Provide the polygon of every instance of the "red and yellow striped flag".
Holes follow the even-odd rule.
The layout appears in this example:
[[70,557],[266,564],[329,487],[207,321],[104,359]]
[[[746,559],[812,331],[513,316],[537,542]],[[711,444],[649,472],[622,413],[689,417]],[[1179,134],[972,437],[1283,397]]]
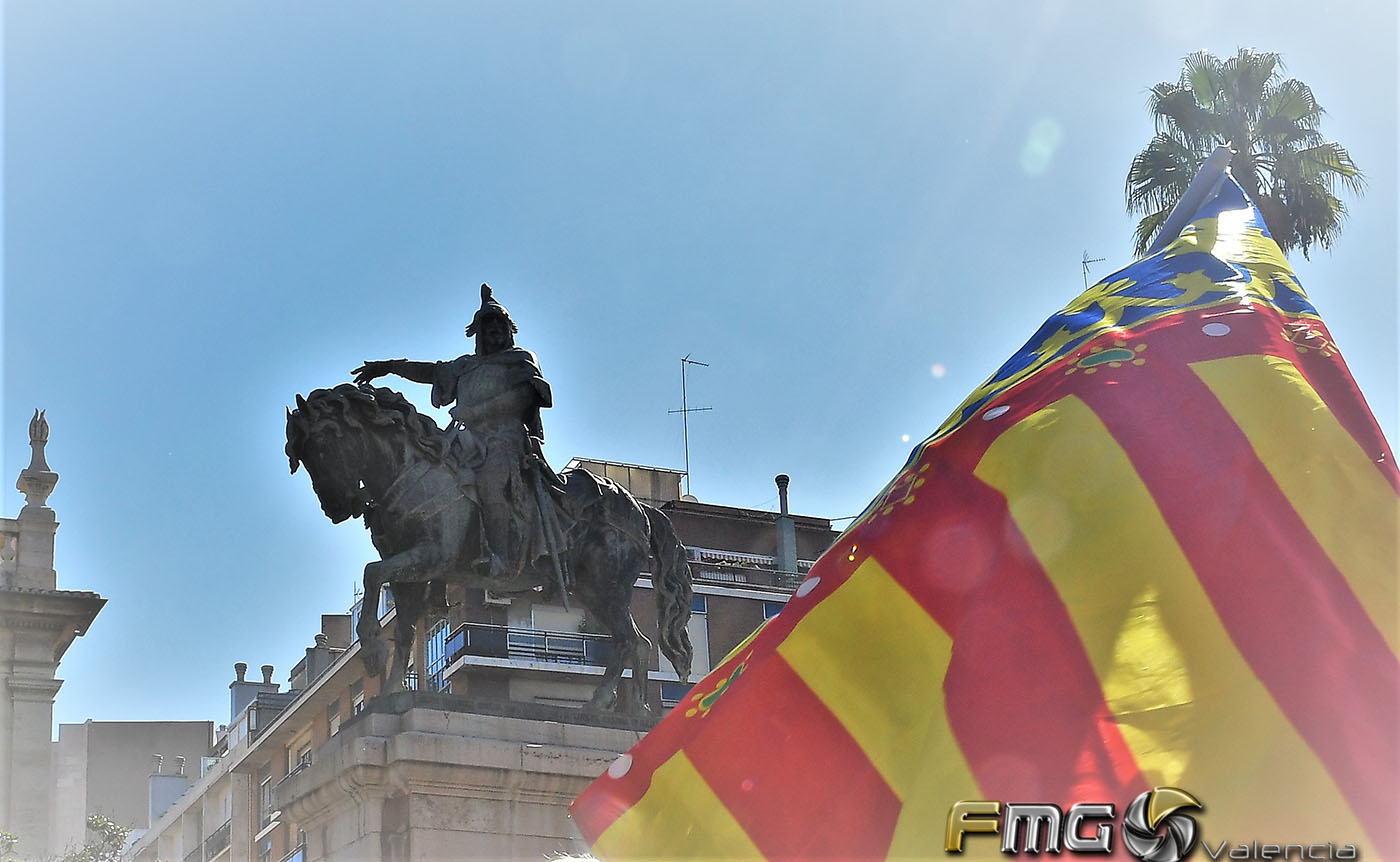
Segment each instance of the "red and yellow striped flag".
[[[1368,859],[1400,859],[1400,674],[1397,601],[1398,475],[1392,455],[1333,342],[1253,206],[1229,177],[1173,243],[1097,284],[1056,315],[912,455],[907,465],[814,568],[786,608],[702,680],[673,712],[580,796],[571,811],[594,852],[606,859],[902,859],[943,857],[950,805],[959,800],[1114,804],[1119,815],[1136,796],[1159,785],[1182,788],[1201,801],[1199,841],[1223,854],[1243,843],[1355,846]],[[992,836],[968,835],[966,857],[1005,858]],[[1115,830],[1114,852],[1129,858]]]

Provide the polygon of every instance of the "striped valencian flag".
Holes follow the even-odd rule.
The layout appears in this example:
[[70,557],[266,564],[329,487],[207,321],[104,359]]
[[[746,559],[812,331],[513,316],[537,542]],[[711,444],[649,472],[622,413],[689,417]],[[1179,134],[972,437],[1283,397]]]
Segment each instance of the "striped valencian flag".
[[[1200,801],[1197,859],[1251,844],[1354,845],[1365,859],[1400,859],[1400,676],[1397,598],[1398,475],[1392,455],[1331,338],[1249,200],[1226,173],[1174,242],[1095,285],[1052,318],[935,433],[811,571],[785,610],[719,664],[665,719],[580,796],[571,811],[586,840],[604,859],[956,859],[944,849],[951,805],[960,800],[1113,804],[1120,819],[1131,801],[1155,787],[1180,787]],[[962,858],[1006,858],[997,837],[968,834]],[[1133,858],[1119,830],[1113,823],[1113,858]]]

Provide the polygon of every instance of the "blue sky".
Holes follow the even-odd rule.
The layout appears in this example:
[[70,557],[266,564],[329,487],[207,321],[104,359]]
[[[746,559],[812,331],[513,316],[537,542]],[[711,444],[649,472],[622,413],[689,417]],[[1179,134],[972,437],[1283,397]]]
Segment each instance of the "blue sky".
[[[1097,277],[1128,263],[1133,219],[1123,210],[1123,174],[1152,131],[1144,106],[1149,85],[1176,77],[1186,53],[1248,46],[1279,51],[1329,111],[1324,130],[1349,148],[1370,182],[1335,250],[1293,261],[1393,444],[1397,427],[1396,15],[1393,2],[1128,4],[1116,2],[802,3],[11,3],[4,6],[3,513],[17,514],[29,412],[43,406],[51,419],[60,587],[104,594],[110,603],[62,664],[57,720],[226,719],[232,662],[273,663],[282,682],[326,613],[344,611],[372,549],[359,525],[332,526],[321,514],[304,474],[286,474],[283,410],[296,393],[341,382],[365,358],[447,359],[471,349],[461,332],[490,281],[555,388],[545,452],[557,468],[574,455],[675,467],[682,463],[679,360],[686,353],[711,364],[690,373],[691,427],[692,491],[705,501],[776,508],[775,473],[791,473],[793,509],[834,518],[858,513],[926,434],[1081,286],[1080,254],[1103,259]],[[425,388],[403,384],[424,405]]]

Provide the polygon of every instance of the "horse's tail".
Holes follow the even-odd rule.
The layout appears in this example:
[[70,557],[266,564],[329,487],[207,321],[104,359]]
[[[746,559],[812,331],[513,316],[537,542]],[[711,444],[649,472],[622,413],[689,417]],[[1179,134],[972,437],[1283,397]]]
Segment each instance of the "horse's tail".
[[649,527],[651,552],[655,561],[652,577],[658,612],[658,637],[660,649],[672,664],[683,683],[688,682],[693,656],[687,625],[691,612],[693,595],[690,570],[684,548],[680,542],[668,517],[650,505],[639,504],[645,513]]

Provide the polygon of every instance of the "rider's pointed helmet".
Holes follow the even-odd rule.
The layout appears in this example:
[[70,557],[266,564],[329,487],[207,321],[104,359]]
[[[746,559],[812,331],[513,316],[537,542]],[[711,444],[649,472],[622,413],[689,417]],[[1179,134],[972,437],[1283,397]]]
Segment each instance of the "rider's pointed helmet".
[[493,298],[491,287],[483,282],[481,286],[481,305],[466,329],[465,333],[468,338],[476,335],[483,321],[489,316],[497,315],[505,319],[510,325],[512,333],[518,333],[518,327],[511,318],[506,308]]

